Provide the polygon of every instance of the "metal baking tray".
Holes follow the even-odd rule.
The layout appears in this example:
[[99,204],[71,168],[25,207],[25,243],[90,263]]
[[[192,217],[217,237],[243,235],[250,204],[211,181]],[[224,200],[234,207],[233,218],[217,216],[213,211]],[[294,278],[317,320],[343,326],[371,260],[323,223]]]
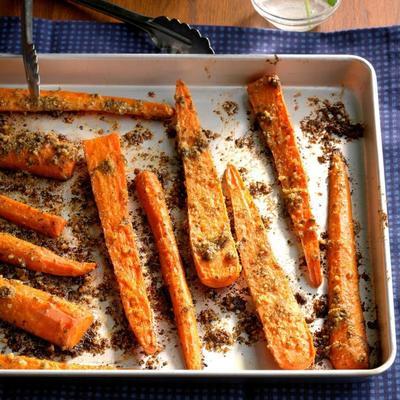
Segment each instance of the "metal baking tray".
[[[254,146],[237,146],[236,139],[248,140],[250,125],[245,84],[266,72],[278,72],[284,87],[284,94],[295,128],[309,180],[312,207],[321,232],[326,231],[327,191],[327,177],[328,163],[322,164],[318,161],[321,151],[319,145],[310,144],[299,128],[300,121],[313,110],[307,99],[311,97],[343,101],[351,119],[365,124],[365,134],[363,138],[349,142],[342,141],[340,146],[348,161],[352,182],[354,215],[360,228],[357,237],[358,249],[362,256],[360,274],[371,278],[360,280],[365,319],[370,322],[379,319],[379,331],[368,325],[367,332],[372,351],[373,367],[367,370],[333,370],[324,361],[313,370],[287,371],[277,369],[263,340],[251,345],[236,342],[226,348],[226,353],[203,350],[207,367],[201,371],[184,371],[176,333],[172,324],[160,314],[157,319],[158,329],[164,329],[161,342],[164,348],[156,360],[157,370],[146,370],[147,361],[138,348],[127,354],[109,349],[99,356],[83,354],[73,361],[94,364],[117,362],[124,369],[114,370],[57,371],[0,371],[0,375],[107,376],[155,377],[286,378],[360,379],[383,373],[394,361],[396,350],[391,270],[386,209],[385,186],[376,76],[372,66],[364,59],[353,56],[284,55],[279,57],[268,55],[223,56],[149,55],[40,55],[42,89],[63,89],[148,99],[173,103],[175,79],[182,79],[190,86],[203,128],[218,133],[210,143],[218,171],[221,175],[228,161],[246,169],[245,177],[248,184],[258,181],[271,185],[271,193],[257,196],[256,202],[263,216],[270,218],[269,236],[276,257],[288,275],[295,292],[301,292],[306,300],[303,308],[306,315],[312,314],[312,298],[326,292],[326,282],[318,291],[309,287],[301,263],[301,251],[289,228],[288,220],[282,217],[279,188],[271,163],[254,132]],[[149,129],[153,136],[138,146],[124,147],[129,182],[133,181],[135,168],[152,168],[167,176],[164,183],[168,192],[179,167],[173,139],[169,138],[162,123],[142,120],[140,129]],[[123,134],[133,129],[138,122],[129,117],[89,115],[78,115],[66,123],[62,118],[46,115],[37,116],[21,115],[19,123],[25,122],[28,129],[56,130],[74,141],[115,130]],[[198,313],[207,308],[221,312],[220,300],[228,293],[244,288],[242,280],[233,288],[214,291],[214,297],[200,285],[189,267],[190,284]],[[24,87],[24,74],[21,57],[5,55],[0,58],[0,87]],[[150,232],[139,212],[136,197],[131,193],[132,216],[145,270],[150,261],[149,240],[142,240]],[[91,301],[96,317],[102,322],[101,335],[109,337],[112,322],[105,312],[107,301],[98,301],[94,297]],[[237,321],[236,313],[223,312],[217,325],[229,332],[233,330]],[[68,218],[69,190],[76,177],[59,189],[64,201],[60,211]],[[106,260],[97,252],[98,269],[94,273],[94,282],[101,282]],[[177,208],[172,210],[174,222],[184,233],[184,210]],[[230,116],[223,110],[227,100],[238,104],[237,113]],[[1,351],[9,351],[4,344],[4,333],[0,332]],[[162,281],[158,271],[152,271],[150,279]],[[318,329],[322,321],[316,319],[311,325],[312,330]],[[46,181],[38,178],[38,184],[46,192]],[[181,248],[182,253],[188,254],[188,248]],[[246,305],[251,313],[251,302]],[[19,193],[10,193],[18,199]]]

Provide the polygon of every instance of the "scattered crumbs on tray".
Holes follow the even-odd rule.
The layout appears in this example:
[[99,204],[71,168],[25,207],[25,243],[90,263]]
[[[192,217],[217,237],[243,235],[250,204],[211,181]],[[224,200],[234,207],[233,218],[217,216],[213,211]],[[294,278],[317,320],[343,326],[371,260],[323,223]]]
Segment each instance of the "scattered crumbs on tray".
[[150,140],[153,138],[153,134],[149,129],[144,127],[141,123],[137,123],[133,129],[129,131],[122,135],[122,141],[125,145],[130,146],[138,146],[144,143],[145,141]]
[[234,333],[235,339],[239,344],[244,344],[248,346],[252,346],[256,343],[263,341],[265,342],[264,332],[260,321],[257,314],[254,312],[249,312],[240,316],[237,323],[235,327]]
[[297,111],[299,108],[298,102],[298,98],[302,95],[301,92],[296,92],[293,96],[293,103],[294,111]]
[[229,293],[221,299],[221,304],[227,312],[233,312],[237,314],[238,314],[246,310],[246,299],[239,295],[240,294]]
[[237,103],[233,101],[226,100],[222,105],[222,108],[228,116],[232,116],[237,114],[239,109],[239,107]]
[[[251,346],[258,342],[266,341],[264,335],[261,323],[255,311],[248,289],[245,285],[242,277],[236,283],[228,288],[223,289],[223,293],[217,291],[213,289],[203,288],[201,292],[204,297],[212,302],[212,307],[208,307],[201,310],[198,314],[198,320],[200,329],[203,333],[203,340],[208,351],[225,353],[236,343],[242,345]],[[228,330],[225,323],[234,316],[234,323],[232,329]]]
[[315,362],[317,365],[323,361],[328,359],[329,351],[329,328],[327,323],[324,324],[314,332],[314,344],[316,352]]
[[265,183],[266,182],[257,181],[255,182],[251,182],[249,186],[249,190],[251,195],[256,198],[262,196],[268,195],[272,190],[271,186]]
[[208,140],[214,140],[221,137],[221,135],[219,133],[211,131],[211,130],[206,129],[202,129],[202,130],[204,134]]
[[212,76],[210,70],[208,66],[206,66],[208,65],[204,66],[204,70],[208,79],[211,79]]
[[212,309],[211,308],[209,309],[205,309],[200,312],[198,316],[198,322],[205,327],[219,320],[218,314]]
[[[30,335],[4,323],[0,323],[1,332],[8,347],[21,354],[28,345],[47,358],[61,360],[92,353],[85,346],[91,346],[93,353],[99,356],[108,350],[116,353],[115,366],[151,369],[169,368],[162,353],[149,357],[144,355],[133,334],[125,317],[101,229],[82,152],[80,151],[75,176],[67,183],[52,181],[17,172],[0,171],[0,189],[14,197],[51,212],[68,216],[68,238],[45,239],[34,233],[11,225],[0,219],[0,229],[10,232],[35,243],[44,245],[61,255],[68,255],[79,260],[101,260],[102,270],[83,278],[51,277],[0,264],[0,274],[21,279],[27,284],[37,287],[100,311],[95,323],[80,346],[68,353]],[[129,126],[122,137],[123,150],[129,163],[127,170],[132,224],[136,234],[150,299],[155,312],[156,328],[161,349],[170,354],[179,346],[169,293],[161,277],[159,260],[152,235],[135,193],[134,177],[139,170],[147,169],[156,173],[164,188],[189,286],[193,294],[201,336],[208,351],[220,353],[220,357],[237,345],[252,346],[256,343],[266,344],[263,329],[243,279],[230,287],[220,290],[204,288],[198,281],[189,246],[187,218],[185,214],[186,200],[182,166],[175,149],[176,130],[171,120],[163,122],[158,132],[152,122],[129,119]],[[261,177],[253,174],[255,162],[262,161],[262,165],[272,166],[271,154],[263,143],[249,110],[245,129],[238,130],[232,123],[221,138],[219,132],[203,130],[204,134],[216,147],[218,155],[215,159],[225,163],[231,160],[231,154],[257,203],[265,207],[262,218],[267,230],[274,226],[277,218],[284,221],[284,232],[290,233],[286,208],[275,200],[278,185],[273,173],[265,183]],[[324,148],[324,141],[329,142],[326,148],[330,151],[342,142],[354,139],[346,136],[346,128],[360,133],[360,126],[351,122],[341,102],[327,103],[310,98],[314,110],[302,122],[302,130],[306,138]],[[298,270],[294,279],[296,299],[304,311],[307,322],[315,333],[315,342],[317,349],[317,368],[324,368],[328,341],[326,327],[317,325],[327,316],[327,297],[302,287],[306,271],[305,258],[301,257],[294,267]],[[91,127],[79,113],[63,113],[58,116],[69,130],[72,123],[81,126],[82,135],[101,135],[109,133],[114,126],[124,127],[124,118],[101,115],[98,119],[104,123]],[[224,101],[213,112],[225,123],[231,123],[239,109],[239,103]],[[322,264],[326,274],[326,239],[322,234],[321,243]],[[14,342],[20,333],[27,339],[26,346],[17,349]],[[335,129],[338,133],[326,135],[326,131],[341,121],[348,127]],[[368,331],[376,331],[378,321],[374,318],[366,321]],[[296,239],[288,240],[288,246],[297,261]],[[70,211],[62,200],[69,189],[71,193]],[[152,149],[157,134],[167,139]],[[363,282],[369,282],[370,276],[362,268],[361,278]],[[378,344],[372,343],[373,354],[379,353]],[[30,115],[29,120],[39,120],[39,115]],[[326,163],[326,155],[321,155],[320,162]],[[300,92],[293,96],[296,105]],[[152,99],[154,92],[148,92],[147,96]],[[206,66],[205,71],[211,76]]]
[[144,368],[150,370],[154,370],[161,369],[166,366],[167,366],[167,362],[165,361],[161,361],[157,355],[153,355],[148,357],[144,364]]
[[362,229],[360,222],[354,218],[353,219],[354,233],[356,237],[359,237]]
[[387,226],[388,228],[388,217],[386,213],[381,210],[378,210],[379,215],[380,219],[386,228]]
[[175,126],[172,122],[167,120],[168,121],[163,121],[164,132],[169,139],[175,139],[175,138],[177,134]]
[[301,306],[305,305],[307,303],[307,299],[304,295],[304,294],[300,292],[296,292],[295,294],[295,298],[298,304]]
[[217,327],[211,327],[207,328],[203,337],[203,341],[205,348],[209,351],[220,352],[224,353],[228,352],[230,347],[234,344],[234,340],[232,334],[225,329]]
[[68,124],[72,124],[74,122],[76,113],[68,112],[63,112],[61,116],[64,123]]
[[243,178],[245,178],[249,171],[248,170],[246,167],[240,167],[238,170],[242,177]]
[[308,98],[309,104],[313,109],[310,114],[304,117],[300,122],[300,127],[303,133],[311,143],[320,145],[322,153],[318,158],[319,163],[324,163],[329,161],[333,151],[337,150],[341,138],[347,141],[351,141],[359,138],[363,136],[364,129],[361,123],[352,123],[343,103],[339,101],[332,103],[329,99],[322,100],[317,97]]
[[277,65],[280,60],[280,59],[277,54],[274,54],[272,61],[270,58],[267,58],[265,61],[265,62],[271,65]]
[[239,138],[235,140],[235,145],[236,147],[241,149],[245,147],[250,149],[254,147],[254,132],[250,131],[249,130],[246,134]]
[[238,113],[239,109],[239,105],[237,102],[230,100],[225,100],[225,101],[217,103],[216,107],[214,108],[213,113],[219,117],[222,123],[226,125],[232,122],[233,121],[233,117]]
[[327,295],[323,294],[315,298],[313,302],[313,313],[315,318],[323,318],[327,317],[328,313],[328,300]]

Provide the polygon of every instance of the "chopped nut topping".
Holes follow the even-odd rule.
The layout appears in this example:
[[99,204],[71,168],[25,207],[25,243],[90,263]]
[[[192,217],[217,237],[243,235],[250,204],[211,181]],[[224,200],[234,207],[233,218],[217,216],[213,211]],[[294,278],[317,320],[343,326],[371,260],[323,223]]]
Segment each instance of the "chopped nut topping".
[[273,87],[278,87],[280,82],[279,77],[277,75],[273,75],[268,77],[268,83]]
[[208,142],[204,136],[204,135],[201,131],[192,146],[180,146],[179,149],[180,153],[183,158],[195,158],[206,149],[208,149]]
[[238,113],[239,107],[237,103],[233,101],[225,101],[222,105],[223,110],[225,111],[228,116],[232,116]]
[[273,122],[272,121],[273,119],[271,114],[266,110],[262,111],[261,111],[256,114],[257,118],[261,119],[260,120],[269,124]]
[[223,232],[221,235],[214,239],[200,242],[196,247],[197,252],[198,252],[203,260],[210,261],[214,258],[219,251],[224,248],[229,239]]
[[0,289],[0,299],[8,298],[12,297],[13,293],[13,290],[9,287],[5,286],[1,286]]
[[115,167],[112,161],[113,160],[105,159],[95,168],[95,170],[99,170],[102,174],[107,175],[113,173],[115,169]]

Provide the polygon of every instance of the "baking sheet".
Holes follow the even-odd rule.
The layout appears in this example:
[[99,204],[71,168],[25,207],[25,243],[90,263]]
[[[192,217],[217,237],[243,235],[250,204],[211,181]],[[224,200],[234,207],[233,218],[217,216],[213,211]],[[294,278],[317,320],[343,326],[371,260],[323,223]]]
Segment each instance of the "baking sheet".
[[[144,356],[137,345],[127,351],[106,348],[104,352],[95,355],[85,352],[74,358],[74,362],[94,364],[112,364],[125,368],[167,370],[183,369],[183,364],[175,329],[166,309],[158,261],[149,229],[135,195],[132,183],[137,169],[151,169],[159,174],[166,190],[178,239],[198,315],[211,308],[218,316],[218,320],[210,325],[199,324],[201,337],[226,332],[226,344],[214,352],[203,348],[206,372],[238,372],[244,370],[270,370],[278,369],[267,350],[265,339],[256,340],[239,329],[239,339],[234,337],[239,325],[254,313],[242,278],[231,288],[216,290],[204,288],[196,278],[187,245],[185,209],[177,207],[177,195],[182,184],[180,163],[177,156],[174,139],[167,128],[160,122],[135,120],[131,118],[105,115],[64,114],[60,116],[48,115],[26,115],[12,116],[13,129],[53,130],[76,142],[115,131],[123,135],[130,131],[133,138],[142,135],[146,138],[141,144],[128,145],[123,139],[123,149],[127,164],[131,214],[143,265],[156,313],[158,336],[163,349],[156,357]],[[231,162],[242,169],[246,183],[253,186],[259,182],[267,186],[254,198],[261,213],[268,220],[270,241],[276,257],[290,279],[294,293],[299,293],[305,315],[312,320],[314,302],[326,293],[326,281],[317,291],[308,285],[301,249],[290,229],[289,219],[284,215],[280,190],[270,157],[259,140],[259,134],[251,131],[252,121],[248,114],[247,98],[243,84],[198,84],[189,82],[190,87],[203,129],[211,131],[210,145],[218,173],[222,174],[227,163]],[[50,187],[46,179],[34,178],[43,192],[50,192],[61,201],[51,204],[41,195],[21,195],[19,190],[7,190],[10,196],[29,202],[35,201],[45,210],[59,212],[72,222],[71,196],[75,198],[73,207],[80,209],[82,226],[68,227],[63,238],[67,244],[65,254],[80,247],[89,251],[78,256],[95,258],[99,268],[92,274],[93,279],[79,289],[99,320],[97,335],[110,342],[126,335],[108,310],[118,308],[116,288],[102,285],[105,275],[108,280],[112,276],[96,214],[94,203],[78,203],[74,194],[78,185],[88,185],[84,161],[73,178],[65,183]],[[300,84],[285,86],[285,78],[281,75],[286,101],[296,132],[306,170],[308,174],[312,208],[318,224],[320,234],[326,231],[327,189],[327,163],[320,164],[318,158],[321,154],[320,145],[310,143],[300,129],[300,121],[315,108],[308,100],[313,97],[343,102],[353,122],[365,122],[367,112],[352,89],[342,85],[340,79],[328,86]],[[343,140],[339,145],[348,162],[351,176],[354,219],[358,225],[357,244],[360,257],[360,285],[369,343],[371,347],[371,368],[380,366],[380,340],[376,326],[376,315],[374,289],[374,276],[370,256],[369,228],[376,229],[379,222],[372,220],[366,194],[366,181],[364,164],[366,142],[364,138],[348,142]],[[173,102],[174,87],[170,85],[102,85],[62,84],[62,77],[59,85],[45,85],[42,89],[63,89]],[[227,101],[238,105],[237,113],[230,115],[223,109]],[[317,317],[310,325],[311,331],[319,331],[323,320]],[[330,369],[329,361],[324,360],[316,364],[315,369]],[[234,311],[227,311],[227,301],[233,297],[237,304]],[[8,351],[4,334],[0,331],[2,351]],[[78,228],[85,229],[86,240],[75,234]],[[7,181],[14,173],[7,173]],[[249,335],[257,336],[257,329]],[[368,135],[373,135],[370,125]],[[235,299],[244,298],[245,303]],[[91,289],[100,286],[97,292]],[[63,359],[60,355],[53,359]]]

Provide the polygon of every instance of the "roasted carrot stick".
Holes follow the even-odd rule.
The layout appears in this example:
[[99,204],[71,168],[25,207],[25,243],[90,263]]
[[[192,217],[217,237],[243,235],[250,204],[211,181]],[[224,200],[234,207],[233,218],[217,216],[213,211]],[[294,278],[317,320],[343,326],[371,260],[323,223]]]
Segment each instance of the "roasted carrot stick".
[[328,222],[328,286],[330,334],[330,359],[335,369],[361,369],[368,368],[369,364],[368,347],[360,296],[356,254],[356,250],[349,179],[345,163],[340,153],[335,152],[332,156],[329,174],[329,199]]
[[267,75],[248,85],[248,93],[250,104],[259,124],[263,137],[271,151],[274,159],[275,165],[292,222],[294,231],[301,241],[308,269],[310,283],[317,288],[322,282],[322,273],[320,263],[320,254],[318,237],[316,229],[316,223],[311,210],[307,180],[307,176],[302,163],[293,127],[291,123],[285,103],[279,79],[276,75]]
[[128,195],[124,161],[121,151],[119,135],[114,133],[103,137],[84,141],[84,149],[86,160],[91,178],[91,183],[101,222],[108,250],[119,286],[120,293],[126,316],[137,339],[147,354],[153,354],[157,349],[157,342],[156,335],[153,325],[153,314],[147,294],[134,235],[128,212]]
[[0,134],[0,167],[2,168],[22,170],[36,175],[53,178],[61,180],[65,180],[71,177],[73,173],[76,161],[76,151],[73,144],[61,138],[54,133],[28,132],[21,132],[23,133]]
[[0,88],[0,112],[10,111],[17,112],[37,112],[60,111],[88,111],[130,115],[146,119],[166,119],[171,117],[174,112],[173,108],[167,104],[161,103],[150,102],[134,99],[99,95],[80,92],[73,92],[57,90],[55,91],[41,91],[39,101],[35,102],[31,97],[28,91],[24,89],[20,89]]
[[44,212],[28,205],[12,199],[6,196],[0,195],[0,217],[4,218],[21,226],[32,229],[45,235],[55,238],[61,234],[67,222],[66,220],[61,217]]
[[177,327],[186,364],[188,369],[202,369],[201,345],[198,333],[196,317],[192,299],[185,277],[183,266],[180,257],[168,209],[165,200],[165,196],[162,187],[155,174],[145,171],[138,174],[136,178],[136,187],[139,199],[144,208],[155,239],[159,254],[163,276],[169,291],[174,311]]
[[29,287],[16,280],[10,280],[0,277],[0,319],[4,320],[14,325],[61,347],[66,348],[72,348],[78,343],[93,322],[93,317],[89,311],[85,308],[69,302],[63,299],[49,294],[43,291]]
[[284,272],[274,258],[262,220],[250,194],[246,188],[235,166],[229,165],[223,177],[223,187],[228,200],[232,207],[234,226],[240,257],[243,267],[245,276],[250,292],[263,326],[269,349],[280,367],[284,369],[304,369],[309,367],[313,364],[315,353],[312,336],[293,294],[288,280]]
[[208,145],[207,140],[203,133],[188,89],[182,81],[177,81],[175,98],[176,102],[177,128],[177,136],[180,153],[183,159],[187,197],[190,243],[195,265],[199,278],[204,285],[216,288],[227,286],[233,283],[240,274],[241,268],[231,231],[221,186]]
[[38,369],[53,370],[78,370],[85,369],[83,370],[100,369],[115,369],[107,365],[85,365],[70,363],[63,362],[59,362],[43,359],[39,359],[31,357],[14,355],[12,352],[8,354],[0,354],[0,369],[15,369],[34,370]]
[[62,257],[43,247],[39,246],[33,244],[6,233],[0,233],[0,260],[9,264],[26,267],[31,270],[61,276],[78,276],[86,274],[96,268],[96,264],[86,262],[82,263]]

